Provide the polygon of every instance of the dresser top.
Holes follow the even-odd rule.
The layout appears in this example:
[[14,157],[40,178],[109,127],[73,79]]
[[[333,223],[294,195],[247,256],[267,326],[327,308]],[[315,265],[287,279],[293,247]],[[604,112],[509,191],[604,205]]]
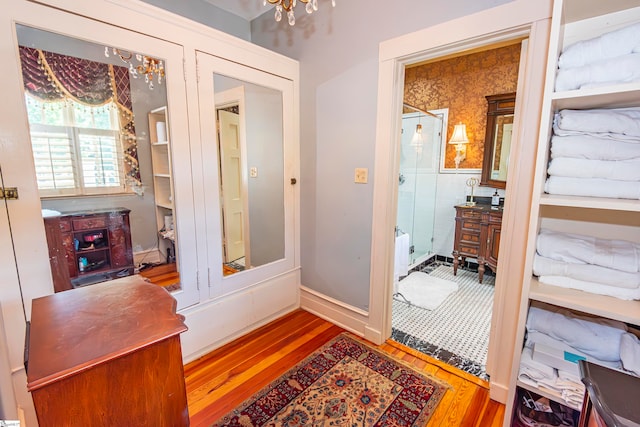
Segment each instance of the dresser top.
[[32,391],[53,382],[81,372],[99,364],[130,353],[186,331],[183,315],[176,314],[176,301],[166,290],[135,275],[69,291],[61,292],[33,300],[28,347],[27,387]]

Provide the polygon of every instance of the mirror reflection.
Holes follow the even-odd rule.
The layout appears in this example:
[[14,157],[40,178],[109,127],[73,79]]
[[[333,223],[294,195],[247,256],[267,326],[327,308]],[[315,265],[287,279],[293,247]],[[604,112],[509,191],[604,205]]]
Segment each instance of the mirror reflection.
[[506,188],[506,184],[511,143],[515,104],[515,92],[505,94],[486,96],[488,103],[486,133],[483,160],[483,167],[481,179],[481,185],[489,186],[497,188]]
[[220,185],[222,246],[223,254],[223,272],[225,276],[270,263],[284,258],[284,162],[283,139],[283,100],[281,91],[215,73],[214,79],[216,114],[218,133],[218,162]]
[[165,63],[162,59],[115,47],[97,44],[17,24],[17,31],[35,172],[47,238],[54,290],[60,292],[138,273],[173,292],[180,289],[176,248],[174,199],[172,179],[171,148],[165,81]]

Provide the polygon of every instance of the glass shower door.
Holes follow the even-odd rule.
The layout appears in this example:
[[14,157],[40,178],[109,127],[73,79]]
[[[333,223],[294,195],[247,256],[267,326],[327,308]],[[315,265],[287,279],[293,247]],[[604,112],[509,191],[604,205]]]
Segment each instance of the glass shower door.
[[410,236],[409,252],[409,269],[433,256],[433,240],[435,216],[435,207],[438,172],[438,164],[441,142],[441,132],[443,121],[443,113],[428,115],[421,112],[403,114],[402,129],[397,219],[398,234],[406,233]]

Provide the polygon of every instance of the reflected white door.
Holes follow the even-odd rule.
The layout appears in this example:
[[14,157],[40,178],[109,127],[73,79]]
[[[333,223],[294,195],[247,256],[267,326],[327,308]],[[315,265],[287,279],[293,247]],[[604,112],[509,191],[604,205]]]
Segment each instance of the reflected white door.
[[240,136],[239,115],[225,110],[218,110],[220,140],[221,178],[221,188],[223,203],[223,226],[225,246],[225,262],[230,262],[242,258],[245,253],[244,243],[245,237],[243,232],[244,212],[242,176],[242,154]]

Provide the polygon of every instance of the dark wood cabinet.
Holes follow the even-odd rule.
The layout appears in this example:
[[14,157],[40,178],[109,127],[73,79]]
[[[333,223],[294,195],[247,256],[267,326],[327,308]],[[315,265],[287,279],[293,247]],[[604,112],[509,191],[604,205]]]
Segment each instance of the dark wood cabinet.
[[500,240],[502,216],[502,208],[494,209],[490,206],[484,205],[468,206],[459,204],[456,208],[454,247],[452,254],[454,275],[456,275],[458,266],[468,257],[477,259],[478,264],[479,282],[482,283],[486,265],[495,271],[497,266]]
[[183,316],[176,313],[176,300],[161,287],[147,282],[136,275],[65,292],[54,294],[33,300],[32,311],[26,350],[27,387],[32,396],[40,427],[53,426],[131,426],[176,427],[189,425],[189,420],[180,341],[180,333],[187,331]]
[[129,210],[122,208],[72,212],[44,218],[45,226],[49,248],[49,253],[55,292],[58,292],[133,274],[134,269],[129,220]]

